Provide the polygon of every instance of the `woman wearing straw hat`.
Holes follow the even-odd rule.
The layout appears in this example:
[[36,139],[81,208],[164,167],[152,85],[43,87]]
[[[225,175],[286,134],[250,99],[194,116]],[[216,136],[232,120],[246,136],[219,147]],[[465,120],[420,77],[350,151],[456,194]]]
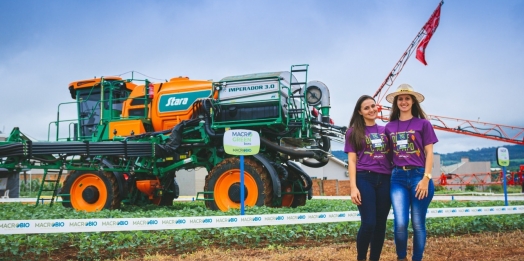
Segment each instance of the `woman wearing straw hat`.
[[391,207],[390,192],[391,162],[388,158],[389,148],[384,126],[378,126],[375,122],[377,115],[377,107],[374,99],[367,95],[363,95],[358,100],[354,109],[347,133],[344,151],[348,154],[348,170],[350,178],[351,196],[352,202],[357,205],[361,216],[361,225],[357,235],[357,260],[366,260],[368,249],[370,249],[369,260],[379,260],[384,242],[387,218]]
[[425,99],[422,94],[415,92],[409,84],[401,84],[396,91],[387,95],[386,100],[392,104],[392,110],[390,116],[390,122],[385,126],[387,136],[389,137],[392,154],[393,169],[391,179],[391,186],[390,191],[394,214],[394,234],[397,256],[398,260],[406,260],[408,235],[409,213],[411,208],[411,220],[413,231],[413,248],[412,261],[422,260],[426,239],[426,229],[425,225],[426,213],[434,194],[434,185],[432,181],[431,173],[433,162],[433,144],[438,141],[432,126],[419,104]]

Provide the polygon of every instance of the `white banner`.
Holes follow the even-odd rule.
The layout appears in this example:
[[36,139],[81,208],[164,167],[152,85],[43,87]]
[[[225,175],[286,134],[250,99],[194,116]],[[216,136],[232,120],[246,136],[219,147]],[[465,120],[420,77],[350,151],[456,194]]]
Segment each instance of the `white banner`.
[[[45,220],[14,220],[0,221],[0,234],[28,234],[61,233],[95,232],[112,231],[158,230],[175,229],[215,228],[230,227],[281,225],[310,224],[317,223],[340,222],[360,221],[360,216],[358,211],[346,211],[342,212],[331,212],[284,214],[231,216],[182,217],[158,218],[122,218],[100,219],[67,219]],[[446,217],[473,216],[491,215],[514,214],[524,214],[524,206],[496,206],[494,207],[439,208],[428,209],[427,214],[427,218]],[[393,219],[393,213],[391,210],[388,219]]]

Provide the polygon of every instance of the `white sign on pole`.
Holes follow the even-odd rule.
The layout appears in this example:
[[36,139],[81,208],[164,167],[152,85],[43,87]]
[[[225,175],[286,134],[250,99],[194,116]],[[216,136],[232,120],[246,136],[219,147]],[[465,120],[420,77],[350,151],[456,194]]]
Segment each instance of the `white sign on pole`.
[[232,155],[253,155],[258,154],[260,146],[260,137],[258,132],[250,130],[238,129],[225,131],[223,139],[224,147],[226,153]]

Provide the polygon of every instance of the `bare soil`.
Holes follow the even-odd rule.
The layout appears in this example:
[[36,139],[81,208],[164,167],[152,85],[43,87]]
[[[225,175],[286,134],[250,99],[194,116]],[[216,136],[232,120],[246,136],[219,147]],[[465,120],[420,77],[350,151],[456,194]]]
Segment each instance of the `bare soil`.
[[[202,261],[228,261],[247,260],[260,261],[264,260],[279,261],[289,260],[314,261],[356,260],[356,245],[354,241],[336,243],[330,242],[308,242],[296,243],[291,246],[287,245],[270,245],[263,248],[228,249],[205,249],[186,254],[177,254],[165,253],[153,255],[148,255],[138,258],[123,257],[117,260],[126,260],[137,261],[141,260],[158,261],[184,260],[189,261],[195,260]],[[513,232],[476,234],[446,237],[430,237],[427,241],[424,260],[524,260],[524,231],[517,230]],[[396,260],[395,248],[393,240],[386,240],[382,253],[382,260]],[[411,253],[411,240],[409,241],[408,260]]]

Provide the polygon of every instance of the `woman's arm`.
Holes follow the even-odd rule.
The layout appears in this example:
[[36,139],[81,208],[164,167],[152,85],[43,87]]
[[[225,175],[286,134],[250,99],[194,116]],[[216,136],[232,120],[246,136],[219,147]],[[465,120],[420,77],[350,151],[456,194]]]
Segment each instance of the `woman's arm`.
[[433,144],[429,144],[424,147],[425,157],[426,155],[425,166],[425,173],[430,173],[432,172],[433,162]]
[[351,199],[354,204],[359,205],[361,204],[361,200],[360,193],[357,187],[356,182],[356,168],[357,158],[356,153],[352,152],[348,152],[348,170],[350,179]]
[[[427,177],[425,174],[421,181],[417,184],[416,191],[416,196],[418,199],[422,199],[428,196],[428,190],[429,182],[432,182],[432,179]],[[433,161],[433,144],[429,144],[424,147],[425,157],[426,155],[425,164],[425,172],[424,174],[433,172],[432,171]]]

